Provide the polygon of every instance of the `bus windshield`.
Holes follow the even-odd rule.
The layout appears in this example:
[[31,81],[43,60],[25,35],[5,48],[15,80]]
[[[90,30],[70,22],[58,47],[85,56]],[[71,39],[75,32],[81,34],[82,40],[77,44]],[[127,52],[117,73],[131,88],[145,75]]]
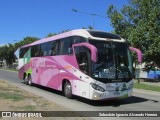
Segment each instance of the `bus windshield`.
[[131,78],[132,76],[132,64],[130,52],[127,44],[126,43],[118,42],[105,41],[93,40],[89,40],[90,44],[94,45],[98,50],[98,60],[97,62],[93,62],[92,67],[92,75],[94,78],[98,78],[119,79]]

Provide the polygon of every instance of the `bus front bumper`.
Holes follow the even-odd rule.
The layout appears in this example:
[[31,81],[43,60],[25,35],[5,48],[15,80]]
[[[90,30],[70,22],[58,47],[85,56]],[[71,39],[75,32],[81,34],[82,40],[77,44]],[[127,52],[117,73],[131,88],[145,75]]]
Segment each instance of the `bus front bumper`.
[[91,94],[90,95],[90,99],[93,100],[100,100],[115,99],[121,99],[129,97],[131,97],[133,93],[133,89],[126,90],[120,91],[107,91],[103,92],[92,89],[91,89],[90,93],[93,93]]

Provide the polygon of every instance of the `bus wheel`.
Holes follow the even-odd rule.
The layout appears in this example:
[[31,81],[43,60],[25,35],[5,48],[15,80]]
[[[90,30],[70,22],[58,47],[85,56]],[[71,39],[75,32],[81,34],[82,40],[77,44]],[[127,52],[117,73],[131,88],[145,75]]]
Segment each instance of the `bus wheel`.
[[24,80],[24,82],[27,86],[28,84],[28,79],[26,75],[25,74]]
[[31,77],[31,75],[29,75],[28,78],[28,85],[31,86],[33,85]]
[[69,81],[66,81],[64,85],[64,89],[63,93],[64,91],[64,96],[68,98],[72,98],[72,89],[71,85]]

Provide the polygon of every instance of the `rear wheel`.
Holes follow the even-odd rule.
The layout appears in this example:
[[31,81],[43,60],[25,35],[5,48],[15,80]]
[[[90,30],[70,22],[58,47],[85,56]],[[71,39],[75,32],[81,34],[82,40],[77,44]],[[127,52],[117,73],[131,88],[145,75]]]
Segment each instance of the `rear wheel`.
[[64,96],[68,98],[72,98],[73,97],[72,92],[72,87],[70,82],[68,81],[66,81],[64,85],[64,91],[63,89],[64,95]]
[[31,86],[33,85],[31,75],[29,75],[28,78],[28,85]]
[[24,82],[27,86],[28,84],[28,79],[26,75],[24,77]]

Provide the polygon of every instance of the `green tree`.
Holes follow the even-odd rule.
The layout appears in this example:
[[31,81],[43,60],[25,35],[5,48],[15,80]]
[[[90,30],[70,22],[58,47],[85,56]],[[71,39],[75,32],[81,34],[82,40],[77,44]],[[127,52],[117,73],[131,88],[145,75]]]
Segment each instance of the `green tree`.
[[4,46],[0,46],[0,61],[3,61],[4,60],[5,52],[5,47]]
[[7,65],[11,66],[10,65],[14,62],[15,62],[15,57],[14,53],[15,49],[14,45],[9,43],[10,44],[0,47],[0,59],[2,60],[6,60]]
[[4,57],[7,63],[7,65],[12,65],[13,62],[15,62],[15,58],[16,58],[14,54],[15,50],[15,46],[14,45],[9,43],[6,47],[7,51],[6,49],[6,53],[5,57]]
[[49,33],[46,37],[46,38],[51,37],[57,35],[57,33]]
[[90,24],[90,26],[87,27],[89,28],[82,27],[82,29],[88,29],[93,30],[93,28]]
[[115,29],[115,32],[120,35],[124,38],[128,40],[132,46],[139,48],[143,53],[145,57],[145,61],[148,62],[152,61],[159,66],[160,66],[160,61],[159,63],[160,57],[160,49],[159,51],[160,45],[160,0],[129,0],[129,5],[124,5],[122,9],[119,11],[117,10],[115,6],[111,5],[107,11],[108,16],[111,20],[112,25]]
[[36,37],[32,37],[28,36],[24,38],[23,37],[23,41],[22,39],[21,41],[14,44],[16,49],[17,49],[24,45],[32,43],[40,39]]
[[58,34],[63,33],[70,31],[71,30],[67,29],[65,30],[61,30],[63,31],[59,32],[60,33]]
[[37,40],[39,39],[35,37],[25,37],[23,40],[14,44],[9,43],[8,45],[2,46],[0,48],[0,60],[6,60],[6,62],[8,66],[12,65],[13,62],[15,62],[16,56],[15,58],[14,52],[19,48],[24,45],[29,44],[36,41]]
[[49,33],[46,37],[46,38],[50,37],[63,33],[70,31],[71,30],[67,29],[60,32],[56,33]]

